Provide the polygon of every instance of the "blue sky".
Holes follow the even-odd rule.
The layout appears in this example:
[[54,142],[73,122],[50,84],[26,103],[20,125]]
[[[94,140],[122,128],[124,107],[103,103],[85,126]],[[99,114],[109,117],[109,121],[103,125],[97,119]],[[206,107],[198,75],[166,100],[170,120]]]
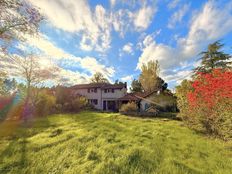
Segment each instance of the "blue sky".
[[57,75],[53,82],[55,84],[65,84],[69,85],[81,83],[88,83],[91,76],[96,72],[102,72],[112,83],[117,79],[130,83],[132,79],[139,77],[141,65],[151,60],[159,60],[161,68],[160,76],[166,80],[172,89],[184,79],[190,77],[192,69],[199,64],[198,59],[198,53],[206,49],[208,44],[220,39],[225,43],[225,51],[231,53],[232,39],[232,1],[228,0],[213,1],[199,0],[130,0],[96,0],[92,1],[78,0],[41,0],[37,1],[33,0],[28,0],[35,6],[40,8],[41,13],[45,16],[45,20],[41,23],[39,37],[34,37],[28,36],[28,40],[25,44],[20,43],[17,47],[23,49],[34,48],[40,51],[41,57],[41,61],[46,66],[55,66],[59,68]]

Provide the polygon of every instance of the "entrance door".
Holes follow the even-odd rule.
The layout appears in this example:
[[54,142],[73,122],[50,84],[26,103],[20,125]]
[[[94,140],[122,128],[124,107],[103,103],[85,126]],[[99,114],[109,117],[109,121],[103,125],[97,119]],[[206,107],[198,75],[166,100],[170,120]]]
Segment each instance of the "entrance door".
[[116,109],[116,102],[114,101],[108,101],[108,110],[113,111],[117,110]]
[[103,101],[103,110],[106,110],[106,101]]

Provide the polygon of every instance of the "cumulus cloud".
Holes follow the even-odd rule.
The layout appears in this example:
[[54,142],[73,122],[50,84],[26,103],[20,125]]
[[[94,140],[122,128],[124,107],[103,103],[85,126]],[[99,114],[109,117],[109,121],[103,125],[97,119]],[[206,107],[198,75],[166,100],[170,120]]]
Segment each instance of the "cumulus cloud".
[[149,25],[150,25],[153,18],[154,13],[157,11],[156,9],[149,6],[145,6],[143,7],[136,12],[134,16],[134,24],[137,30],[141,31],[147,29]]
[[[23,48],[25,52],[25,46],[30,46],[39,49],[41,52],[39,57],[38,55],[38,59],[40,59],[40,62],[49,65],[46,62],[50,61],[50,65],[55,67],[59,70],[57,73],[55,82],[56,80],[59,85],[62,81],[58,79],[66,79],[66,84],[69,84],[74,83],[72,84],[81,83],[88,83],[90,78],[90,75],[92,75],[97,72],[99,72],[103,73],[106,78],[109,79],[114,75],[115,71],[113,67],[103,65],[103,64],[99,62],[96,58],[87,56],[85,57],[79,57],[69,53],[58,47],[51,41],[44,35],[40,33],[37,37],[33,37],[29,36],[25,37],[27,38],[26,43],[20,45],[18,48]],[[71,71],[72,68],[79,69],[80,69],[85,73],[81,73],[77,71]],[[9,69],[6,70],[9,71]]]
[[190,5],[188,4],[184,4],[183,6],[170,17],[168,24],[168,28],[174,28],[176,24],[181,23],[181,22],[183,18],[186,14],[189,9]]
[[104,51],[110,47],[110,40],[111,42],[110,34],[111,26],[110,28],[109,18],[105,17],[107,16],[106,11],[101,5],[97,5],[93,11],[91,11],[90,7],[87,1],[83,0],[71,0],[67,1],[63,0],[49,0],[51,1],[43,0],[37,1],[29,0],[32,4],[40,8],[42,14],[44,14],[51,23],[56,27],[65,31],[74,33],[75,32],[81,33],[82,37],[81,42],[81,48],[86,50],[90,50],[90,48],[85,48],[88,43],[92,48],[98,51]]
[[133,75],[127,75],[129,76],[125,76],[121,78],[121,81],[124,82],[131,82],[133,79]]
[[131,25],[133,25],[134,14],[129,10],[127,9],[119,9],[119,10],[113,13],[111,13],[111,15],[112,25],[115,31],[119,33],[121,37],[124,37],[125,33],[130,30],[132,30]]
[[[202,9],[195,14],[192,18],[189,31],[186,37],[177,39],[177,46],[173,47],[164,44],[156,43],[154,39],[152,40],[150,36],[146,36],[150,39],[144,40],[142,52],[137,65],[137,69],[140,69],[141,65],[148,62],[150,60],[159,60],[162,69],[167,70],[176,66],[181,66],[181,63],[186,62],[193,60],[198,54],[200,52],[210,43],[222,37],[231,31],[232,31],[232,3],[225,4],[220,6],[216,1],[209,1],[204,5]],[[184,74],[180,74],[180,76]]]
[[[80,47],[82,50],[89,51],[95,50],[101,52],[105,52],[110,48],[111,42],[111,33],[113,29],[117,32],[123,37],[128,30],[137,31],[142,31],[148,28],[153,18],[154,14],[157,10],[154,6],[146,6],[145,0],[141,7],[136,11],[132,11],[128,9],[119,9],[116,11],[112,10],[107,10],[101,5],[97,5],[93,8],[90,8],[88,1],[84,0],[68,0],[70,1],[62,0],[41,0],[37,1],[33,0],[29,0],[34,6],[39,7],[41,12],[55,28],[61,29],[67,32],[74,33],[81,37],[80,40]],[[110,1],[112,8],[116,2],[115,0]],[[131,28],[131,25],[136,26]]]
[[133,47],[132,49],[133,45],[132,43],[127,43],[127,44],[123,46],[122,51],[126,52],[124,53],[132,54],[133,52]]

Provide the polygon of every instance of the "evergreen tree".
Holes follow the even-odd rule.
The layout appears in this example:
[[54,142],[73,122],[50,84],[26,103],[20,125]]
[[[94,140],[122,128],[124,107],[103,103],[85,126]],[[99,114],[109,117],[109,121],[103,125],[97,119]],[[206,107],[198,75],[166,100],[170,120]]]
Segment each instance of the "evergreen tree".
[[132,91],[130,92],[142,92],[143,90],[141,83],[140,84],[139,80],[134,79],[131,84],[130,90]]
[[230,60],[231,56],[230,55],[225,53],[222,51],[220,50],[223,48],[224,44],[222,44],[218,41],[215,42],[209,45],[207,50],[199,54],[202,55],[201,60],[201,65],[194,70],[197,74],[197,72],[210,73],[213,69],[217,68],[224,69],[228,69],[232,67],[230,66],[232,62]]

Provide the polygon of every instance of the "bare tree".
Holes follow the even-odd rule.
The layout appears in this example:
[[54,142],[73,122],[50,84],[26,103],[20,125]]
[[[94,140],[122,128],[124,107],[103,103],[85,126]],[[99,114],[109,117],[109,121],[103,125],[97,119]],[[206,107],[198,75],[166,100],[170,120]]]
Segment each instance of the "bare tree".
[[42,20],[42,18],[38,10],[31,5],[28,1],[22,0],[0,0],[0,39],[2,42],[0,45],[3,50],[4,46],[12,40],[16,39],[21,41],[25,39],[23,34],[32,34],[37,33],[40,21]]
[[27,97],[29,100],[31,96],[32,86],[35,87],[36,87],[43,84],[46,80],[48,80],[52,77],[53,71],[56,71],[55,68],[51,67],[43,67],[40,62],[39,60],[41,60],[39,58],[32,54],[27,55],[29,56],[23,57],[11,57],[11,62],[15,65],[17,69],[16,71],[18,76],[24,79],[26,84],[27,92]]

